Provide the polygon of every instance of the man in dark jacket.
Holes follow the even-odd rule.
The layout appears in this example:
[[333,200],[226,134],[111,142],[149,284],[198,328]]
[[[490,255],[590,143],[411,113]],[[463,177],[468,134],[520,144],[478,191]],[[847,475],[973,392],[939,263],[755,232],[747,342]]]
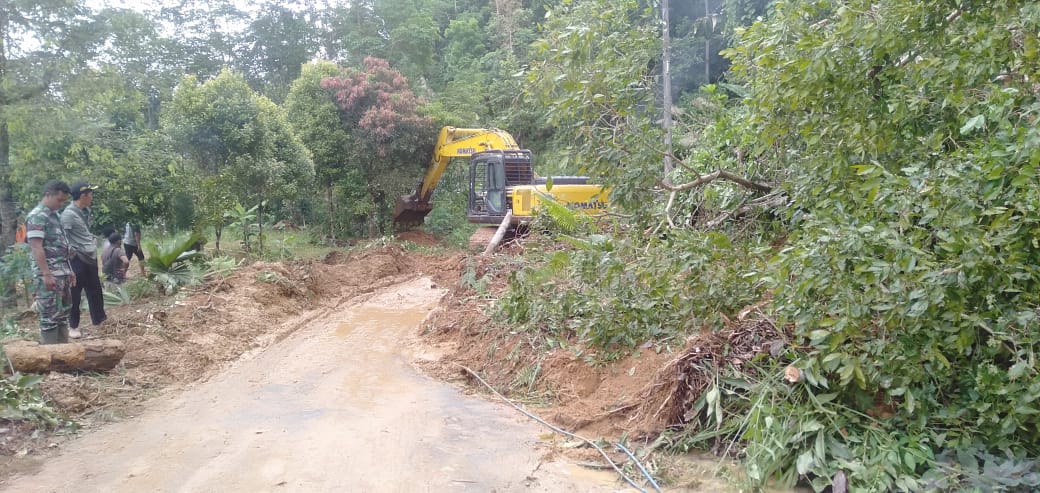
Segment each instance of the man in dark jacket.
[[92,220],[91,208],[95,187],[82,180],[71,185],[71,196],[74,202],[66,208],[61,215],[61,222],[69,241],[73,253],[71,263],[77,282],[71,291],[72,299],[71,311],[69,315],[69,337],[76,338],[82,336],[79,329],[81,293],[85,291],[92,322],[96,327],[108,319],[104,309],[103,293],[99,273],[96,238],[90,231]]

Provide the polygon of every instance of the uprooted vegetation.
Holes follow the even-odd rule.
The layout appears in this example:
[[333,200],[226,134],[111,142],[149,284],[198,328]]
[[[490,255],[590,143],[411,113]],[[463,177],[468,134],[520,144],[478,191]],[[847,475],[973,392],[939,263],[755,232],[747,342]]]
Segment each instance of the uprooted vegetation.
[[[805,482],[819,490],[841,484],[863,491],[958,491],[964,487],[1026,492],[1039,484],[1030,411],[1037,386],[1029,358],[1037,337],[1014,326],[1029,327],[1029,312],[1003,322],[1010,329],[958,342],[965,329],[939,330],[922,313],[920,295],[894,301],[901,273],[889,270],[890,286],[834,283],[855,281],[859,269],[790,271],[790,263],[815,258],[823,265],[839,260],[854,267],[856,261],[846,256],[814,256],[802,237],[756,238],[741,234],[677,232],[664,238],[626,239],[625,235],[534,235],[522,243],[523,258],[471,259],[444,309],[434,316],[426,330],[449,347],[457,364],[432,364],[439,373],[467,381],[459,365],[474,369],[514,399],[549,412],[548,419],[572,432],[627,439],[644,458],[654,451],[704,450],[743,461],[741,479],[759,487],[774,479],[788,485]],[[882,299],[904,308],[901,317],[879,318]],[[833,309],[841,294],[861,298],[843,311]],[[955,285],[946,288],[949,297],[965,288]],[[818,289],[824,285],[835,291],[825,296]]]

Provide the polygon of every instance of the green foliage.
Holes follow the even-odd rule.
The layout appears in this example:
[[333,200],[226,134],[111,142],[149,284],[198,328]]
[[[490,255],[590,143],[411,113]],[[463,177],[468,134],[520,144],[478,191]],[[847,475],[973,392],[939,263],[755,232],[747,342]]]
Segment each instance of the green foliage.
[[219,231],[223,224],[223,216],[234,201],[259,204],[258,217],[263,214],[262,200],[279,197],[292,199],[308,186],[314,175],[313,165],[304,146],[291,131],[285,112],[268,99],[254,93],[241,76],[225,70],[216,79],[201,84],[191,76],[183,80],[174,97],[171,111],[165,114],[165,123],[180,152],[192,162],[195,171],[183,173],[193,196],[200,226],[212,225]]
[[485,273],[478,273],[477,267],[472,260],[468,260],[460,278],[460,284],[476,292],[479,297],[484,298],[490,297],[490,291],[489,286],[494,277]]
[[141,300],[155,297],[160,295],[160,285],[147,278],[137,277],[128,280],[120,288],[124,290],[131,300]]
[[323,188],[321,198],[325,204],[326,215],[315,222],[325,229],[326,234],[336,237],[348,233],[351,221],[368,213],[371,208],[362,199],[365,195],[365,187],[360,175],[347,167],[348,158],[345,147],[349,141],[349,133],[340,123],[338,110],[330,92],[321,87],[322,80],[329,77],[343,76],[343,70],[331,62],[316,62],[303,66],[301,75],[291,86],[285,105],[289,121],[295,133],[310,153],[314,162],[317,181]]
[[129,291],[126,287],[119,285],[112,285],[107,282],[103,294],[104,304],[110,306],[125,305],[130,304],[133,299]]
[[[927,487],[921,476],[929,471],[999,490],[1031,489],[1040,439],[1036,403],[1040,393],[1034,355],[1040,350],[1038,212],[1036,167],[1040,160],[1040,135],[1030,115],[1039,107],[1032,79],[1037,72],[1034,32],[1040,23],[1040,6],[1010,2],[965,5],[960,10],[945,2],[855,2],[797,1],[777,4],[773,16],[744,30],[729,55],[747,90],[747,124],[759,147],[779,149],[779,162],[788,163],[791,235],[775,260],[754,270],[774,294],[774,310],[793,328],[797,351],[788,355],[809,379],[789,392],[776,384],[747,394],[752,406],[734,408],[731,415],[744,421],[749,474],[756,478],[813,478],[814,489],[822,490],[839,470],[847,474],[851,489],[863,491],[918,491]],[[944,456],[975,467],[952,465]]]
[[568,159],[597,180],[612,186],[611,201],[639,214],[648,214],[645,206],[650,200],[649,192],[659,174],[648,170],[660,169],[662,156],[659,152],[662,133],[648,113],[652,113],[654,105],[654,88],[648,66],[659,56],[658,27],[655,13],[633,0],[606,0],[591,2],[565,2],[547,14],[542,38],[533,43],[532,61],[524,91],[527,97],[546,110],[545,120],[558,128],[558,136],[565,146],[564,165]]
[[220,256],[207,259],[203,276],[208,280],[222,279],[239,267],[242,263],[242,260],[236,261],[233,257],[225,256]]
[[314,57],[318,49],[318,25],[308,18],[308,12],[291,9],[277,3],[269,2],[261,5],[256,17],[242,34],[243,52],[236,58],[254,89],[275,101],[283,101],[291,83],[300,75],[301,67]]
[[434,209],[425,217],[423,229],[440,238],[446,244],[464,248],[468,245],[468,240],[478,226],[469,223],[466,218],[466,213],[469,192],[468,185],[468,166],[460,162],[454,162],[446,168],[437,187]]
[[252,251],[251,244],[252,240],[260,234],[257,225],[257,212],[259,205],[254,206],[247,210],[240,204],[236,203],[234,207],[224,213],[224,219],[228,222],[227,227],[239,233],[243,247],[246,252]]
[[0,318],[0,339],[5,339],[11,337],[16,337],[20,335],[20,333],[17,321],[17,317],[12,315],[6,315],[1,317]]
[[158,283],[164,294],[171,294],[175,292],[182,286],[194,284],[198,281],[198,277],[191,267],[191,261],[202,255],[194,249],[200,238],[195,235],[190,235],[180,242],[174,241],[164,245],[157,242],[144,242],[144,248],[147,253],[145,260],[150,278]]
[[[55,409],[46,402],[39,392],[38,385],[43,379],[43,375],[24,375],[17,372],[12,375],[0,376],[0,420],[27,421],[42,426],[60,426],[65,422]],[[0,354],[2,362],[6,363],[6,356]]]
[[343,147],[345,162],[365,184],[365,189],[373,209],[368,219],[369,234],[381,233],[389,224],[390,212],[397,197],[408,192],[415,182],[413,171],[426,162],[435,133],[430,120],[419,112],[420,101],[409,86],[407,80],[384,59],[366,58],[363,69],[347,69],[342,76],[322,79],[321,86],[331,93],[339,111],[339,119],[350,137]]
[[720,314],[735,315],[736,311],[757,300],[763,295],[763,289],[752,276],[743,276],[761,262],[762,253],[732,242],[726,235],[718,233],[677,232],[672,238],[643,241],[596,234],[584,237],[560,237],[571,248],[563,249],[553,241],[544,253],[538,254],[534,245],[527,248],[530,265],[511,275],[509,292],[499,302],[500,315],[511,326],[543,332],[555,338],[576,337],[580,343],[605,351],[605,358],[616,357],[644,342],[682,339],[687,334],[701,330],[703,326],[721,323]]
[[563,205],[547,195],[539,195],[538,200],[538,207],[535,220],[532,227],[549,231],[555,231],[564,235],[589,234],[594,232],[593,218]]
[[16,244],[4,255],[0,259],[0,286],[5,287],[0,290],[0,307],[12,306],[17,304],[17,291],[21,289],[26,307],[30,302],[29,297],[32,278],[30,251],[27,244]]

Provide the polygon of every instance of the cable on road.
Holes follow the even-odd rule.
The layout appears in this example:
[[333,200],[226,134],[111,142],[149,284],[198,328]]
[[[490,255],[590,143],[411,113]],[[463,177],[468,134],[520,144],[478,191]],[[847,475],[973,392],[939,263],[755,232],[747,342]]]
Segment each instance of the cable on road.
[[[518,405],[500,393],[492,386],[471,369],[458,363],[453,363],[457,366],[469,373],[502,400],[523,414],[556,432],[582,441],[591,446],[600,453],[611,467],[616,471],[618,475],[634,488],[643,493],[649,493],[639,486],[630,478],[626,475],[616,463],[612,461],[605,451],[591,440],[559,428],[547,422],[541,418]],[[619,444],[614,444],[622,448],[636,464],[641,471],[647,476],[657,492],[661,491],[656,484],[636,458]]]
[[651,475],[640,462],[625,446],[620,443],[615,443],[615,446],[625,453],[647,479],[657,493],[662,493],[661,489]]

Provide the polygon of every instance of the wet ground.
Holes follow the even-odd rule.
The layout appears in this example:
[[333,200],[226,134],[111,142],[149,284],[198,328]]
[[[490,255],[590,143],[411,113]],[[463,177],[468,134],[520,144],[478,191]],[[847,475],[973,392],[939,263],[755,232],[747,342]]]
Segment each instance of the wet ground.
[[11,478],[3,484],[4,491],[31,492],[100,491],[112,492],[341,491],[416,492],[422,491],[505,492],[624,491],[625,487],[610,473],[590,471],[567,463],[544,460],[546,449],[540,438],[547,431],[508,407],[464,395],[454,387],[418,374],[410,364],[409,339],[442,293],[423,277],[382,291],[362,302],[324,311],[304,328],[182,392],[155,399],[141,415],[103,427],[61,446],[60,454],[47,458],[35,473]]

